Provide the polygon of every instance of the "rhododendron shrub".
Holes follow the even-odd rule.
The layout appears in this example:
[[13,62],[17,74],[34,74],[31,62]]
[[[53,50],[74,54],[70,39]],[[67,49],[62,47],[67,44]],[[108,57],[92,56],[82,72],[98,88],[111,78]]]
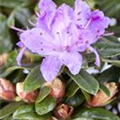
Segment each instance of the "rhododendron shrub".
[[119,31],[120,19],[118,13],[120,12],[118,0],[111,1],[109,0],[100,1],[92,0],[71,0],[67,1],[57,0],[42,0],[38,1],[34,0],[24,0],[26,1],[18,0],[0,0],[1,13],[0,14],[0,120],[99,120],[120,120],[120,97],[119,83],[120,73],[120,44],[119,40],[120,30]]

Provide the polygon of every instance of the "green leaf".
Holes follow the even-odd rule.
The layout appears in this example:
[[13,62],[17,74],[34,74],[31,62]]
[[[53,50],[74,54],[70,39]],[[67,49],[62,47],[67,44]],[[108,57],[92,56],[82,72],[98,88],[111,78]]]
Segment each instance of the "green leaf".
[[8,27],[7,26],[7,19],[4,15],[0,13],[0,54],[4,53],[5,52],[9,52],[11,50],[13,45],[12,44],[11,35]]
[[48,96],[40,102],[35,104],[35,107],[36,111],[39,115],[43,115],[48,113],[54,109],[56,105],[56,101],[53,97],[49,96]]
[[3,119],[1,120],[17,120],[15,119],[14,119],[10,116],[8,116]]
[[108,88],[104,85],[103,86],[101,83],[100,88],[108,97],[110,96],[110,92]]
[[[107,16],[119,18],[120,4],[120,0],[114,0],[112,1],[106,0],[102,1],[103,2],[99,1],[94,1],[97,3],[97,7],[98,6],[104,11]],[[114,7],[113,8],[113,6],[114,6]]]
[[83,93],[86,100],[89,101],[91,100],[91,95],[82,89],[81,88],[82,93]]
[[3,77],[4,78],[11,74],[11,73],[16,70],[20,70],[23,69],[21,70],[26,69],[24,67],[14,66],[13,67],[9,67],[3,74],[0,74],[0,77]]
[[82,108],[81,110],[77,110],[74,115],[74,118],[76,118],[80,116],[94,118],[92,119],[106,120],[120,120],[120,118],[115,115],[112,113],[102,108]]
[[120,55],[120,43],[119,43],[115,41],[119,41],[115,39],[118,39],[114,37],[114,41],[112,37],[105,37],[101,39],[96,43],[94,44],[96,45],[94,45],[97,50],[99,53],[100,57],[105,58],[112,57],[116,57],[114,56]]
[[81,117],[83,116],[77,118],[71,119],[74,120],[95,120],[95,119],[88,117]]
[[34,106],[32,105],[23,105],[20,107],[14,112],[13,117],[15,117],[22,114],[32,112],[36,112],[34,110]]
[[17,52],[16,51],[12,51],[12,52],[8,54],[8,56],[7,60],[5,64],[1,69],[0,67],[0,74],[4,73],[9,67],[16,66],[16,62]]
[[120,25],[115,26],[111,27],[107,30],[114,32],[115,35],[119,37],[120,33]]
[[12,103],[11,103],[5,106],[4,108],[0,109],[0,119],[2,119],[10,115],[24,103],[18,102],[14,102]]
[[7,21],[8,28],[9,27],[16,25],[15,24],[14,11],[9,15],[9,17]]
[[65,97],[66,95],[66,97],[70,97],[74,96],[79,89],[80,89],[78,85],[73,81],[67,86],[66,90],[67,88],[66,93]]
[[75,95],[69,98],[66,98],[65,103],[69,105],[75,107],[73,108],[80,106],[85,100],[85,98],[83,94],[81,94],[83,93],[78,91]]
[[0,5],[1,6],[9,8],[13,8],[19,5],[24,2],[28,2],[30,0],[1,0]]
[[48,114],[44,116],[41,116],[35,113],[34,106],[32,105],[24,105],[22,106],[15,111],[13,115],[14,120],[15,119],[19,119],[17,120],[21,119],[19,120],[23,119],[24,120],[24,119],[31,120],[45,120],[51,117],[51,114]]
[[106,62],[110,63],[115,66],[118,67],[120,67],[120,60],[115,60],[103,59],[104,62]]
[[105,83],[110,82],[118,82],[119,81],[120,73],[120,69],[116,67],[111,67],[111,68],[107,70],[102,73],[97,75],[98,76],[95,76],[97,80],[101,83],[104,83],[107,82]]
[[43,78],[41,73],[40,70],[40,66],[36,66],[38,67],[33,68],[26,78],[24,84],[24,89],[26,92],[30,92],[36,90],[36,89],[41,87],[45,82],[44,78]]
[[65,3],[71,6],[75,5],[74,4],[74,0],[54,0],[58,5],[62,5],[60,4]]
[[99,84],[95,78],[93,76],[82,70],[81,70],[80,74],[74,75],[70,74],[72,73],[67,72],[67,73],[76,84],[82,89],[91,94],[95,95],[99,89]]
[[41,89],[38,96],[36,100],[36,103],[38,103],[42,101],[44,99],[50,94],[51,90],[51,88],[46,86],[45,86],[42,88]]
[[21,6],[16,7],[14,11],[15,13],[15,17],[19,23],[25,27],[28,26],[29,21],[31,14],[30,10],[25,7],[21,5]]

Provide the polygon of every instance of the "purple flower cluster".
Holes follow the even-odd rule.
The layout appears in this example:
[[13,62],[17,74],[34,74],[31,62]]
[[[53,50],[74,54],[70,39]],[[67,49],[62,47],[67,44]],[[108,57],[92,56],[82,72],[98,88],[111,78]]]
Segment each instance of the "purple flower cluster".
[[36,23],[34,28],[23,31],[20,35],[20,42],[17,44],[21,47],[23,47],[22,51],[19,54],[17,58],[18,65],[20,65],[20,62],[23,54],[26,49],[29,49],[31,52],[36,53],[43,57],[44,57],[40,69],[42,73],[45,80],[49,82],[55,78],[63,65],[68,67],[68,68],[73,75],[78,74],[81,68],[82,64],[82,55],[81,53],[87,50],[88,50],[95,53],[96,57],[95,64],[100,67],[100,61],[99,56],[97,52],[91,45],[98,41],[99,38],[104,35],[105,31],[105,28],[107,28],[110,22],[109,18],[104,16],[103,12],[99,10],[92,11],[86,2],[85,2],[81,0],[76,0],[75,3],[75,7],[73,8],[65,4],[63,4],[57,8],[56,4],[50,0],[41,0],[39,4],[40,14],[38,14]]

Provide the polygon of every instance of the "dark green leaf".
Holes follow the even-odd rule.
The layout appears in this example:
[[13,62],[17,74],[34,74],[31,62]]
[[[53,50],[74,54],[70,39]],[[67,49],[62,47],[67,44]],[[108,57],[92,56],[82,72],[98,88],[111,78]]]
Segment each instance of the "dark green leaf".
[[39,115],[43,115],[48,113],[54,109],[56,105],[56,101],[53,97],[49,96],[47,97],[40,102],[35,104],[35,107],[36,111]]
[[72,6],[74,5],[74,0],[54,0],[58,5],[62,5],[60,4],[65,3]]
[[46,86],[44,86],[40,91],[36,101],[36,103],[39,103],[40,102],[48,96],[51,91],[51,88]]
[[27,120],[45,120],[51,117],[51,116],[52,115],[48,114],[44,116],[41,116],[35,113],[34,106],[32,105],[24,105],[22,106],[15,111],[13,115],[14,120],[15,119],[16,119],[20,120],[18,119],[22,120],[20,119]]
[[115,115],[112,113],[102,108],[84,108],[80,110],[77,110],[77,111],[74,116],[74,118],[76,118],[80,116],[94,118],[92,119],[106,120],[120,120],[120,118]]
[[115,66],[118,67],[120,67],[120,60],[115,60],[103,59],[104,62],[106,62],[110,63]]
[[68,72],[67,71],[68,75],[72,78],[70,79],[74,79],[72,80],[82,89],[91,94],[95,95],[99,89],[99,84],[95,78],[93,76],[82,70],[81,70],[80,74],[76,75],[75,76],[71,74]]
[[17,6],[19,7],[16,7],[14,11],[15,13],[15,18],[18,20],[16,21],[20,21],[18,22],[25,27],[28,26],[29,21],[31,14],[29,10],[30,9],[25,8],[27,7],[21,6]]
[[95,119],[88,117],[81,117],[83,116],[77,118],[71,119],[74,120],[95,120]]
[[14,112],[13,117],[17,117],[16,116],[24,113],[35,112],[34,110],[34,106],[32,105],[23,105],[20,107]]
[[7,19],[7,23],[8,27],[11,27],[15,25],[15,24],[14,11],[9,15],[8,21]]
[[0,14],[0,54],[5,53],[3,52],[8,52],[12,49],[12,45],[10,32],[7,26],[7,21],[6,17],[2,14]]
[[2,119],[10,115],[11,114],[23,104],[24,103],[18,102],[15,102],[11,103],[7,105],[3,108],[0,110],[0,119]]
[[107,96],[110,96],[110,92],[108,88],[104,85],[103,86],[101,83],[100,88]]
[[42,86],[45,82],[45,80],[44,80],[40,71],[40,66],[36,66],[38,67],[33,68],[26,78],[24,84],[24,88],[26,92],[28,92],[33,91]]
[[66,99],[65,102],[67,104],[74,107],[74,108],[80,106],[85,100],[85,98],[83,94],[81,94],[83,93],[78,91],[74,96]]
[[75,95],[76,92],[80,89],[78,85],[73,81],[67,86],[66,90],[67,88],[66,92],[66,96],[68,97],[71,97]]
[[3,74],[0,74],[0,77],[3,77],[4,78],[11,74],[11,73],[16,70],[20,70],[23,69],[21,70],[26,69],[24,67],[14,66],[13,67],[9,67]]
[[82,89],[81,90],[86,100],[89,101],[91,100],[91,95]]
[[[19,119],[15,119],[11,116],[9,116],[3,119],[1,120],[17,120]],[[23,120],[22,118],[21,120]]]
[[102,1],[95,1],[100,8],[104,11],[106,15],[111,17],[115,17],[119,18],[120,13],[119,15],[120,7],[120,0],[112,0],[114,1],[107,0],[103,0],[105,1],[100,2]]
[[7,60],[5,64],[0,70],[0,74],[7,70],[8,68],[16,65],[16,61],[17,53],[16,51],[12,51],[9,55]]
[[114,32],[114,34],[118,36],[119,38],[120,32],[120,25],[118,26],[119,25],[111,27],[107,30]]
[[114,57],[118,55],[120,55],[120,44],[116,43],[117,40],[114,40],[117,39],[116,37],[113,41],[113,39],[110,37],[108,37],[104,38],[106,37],[103,38],[100,40],[94,45],[98,51],[100,56],[103,58]]
[[120,75],[120,69],[115,67],[111,67],[111,68],[107,70],[102,73],[97,75],[98,76],[95,76],[97,80],[101,83],[110,82],[118,82]]
[[0,6],[8,7],[9,8],[13,8],[19,5],[24,2],[28,2],[30,0],[0,0]]

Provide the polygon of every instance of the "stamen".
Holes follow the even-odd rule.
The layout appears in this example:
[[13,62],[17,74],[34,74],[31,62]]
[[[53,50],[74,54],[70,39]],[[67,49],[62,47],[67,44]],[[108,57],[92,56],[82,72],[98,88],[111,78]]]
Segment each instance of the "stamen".
[[34,13],[38,16],[36,17],[38,17],[41,15],[37,12]]
[[36,25],[30,20],[29,19],[29,23],[34,26]]
[[11,29],[15,30],[19,32],[24,32],[24,30],[14,27],[16,26],[11,26]]
[[89,25],[90,24],[92,19],[90,19],[87,23],[84,28],[86,29]]
[[110,36],[114,35],[114,32],[111,32],[103,34],[103,36]]

